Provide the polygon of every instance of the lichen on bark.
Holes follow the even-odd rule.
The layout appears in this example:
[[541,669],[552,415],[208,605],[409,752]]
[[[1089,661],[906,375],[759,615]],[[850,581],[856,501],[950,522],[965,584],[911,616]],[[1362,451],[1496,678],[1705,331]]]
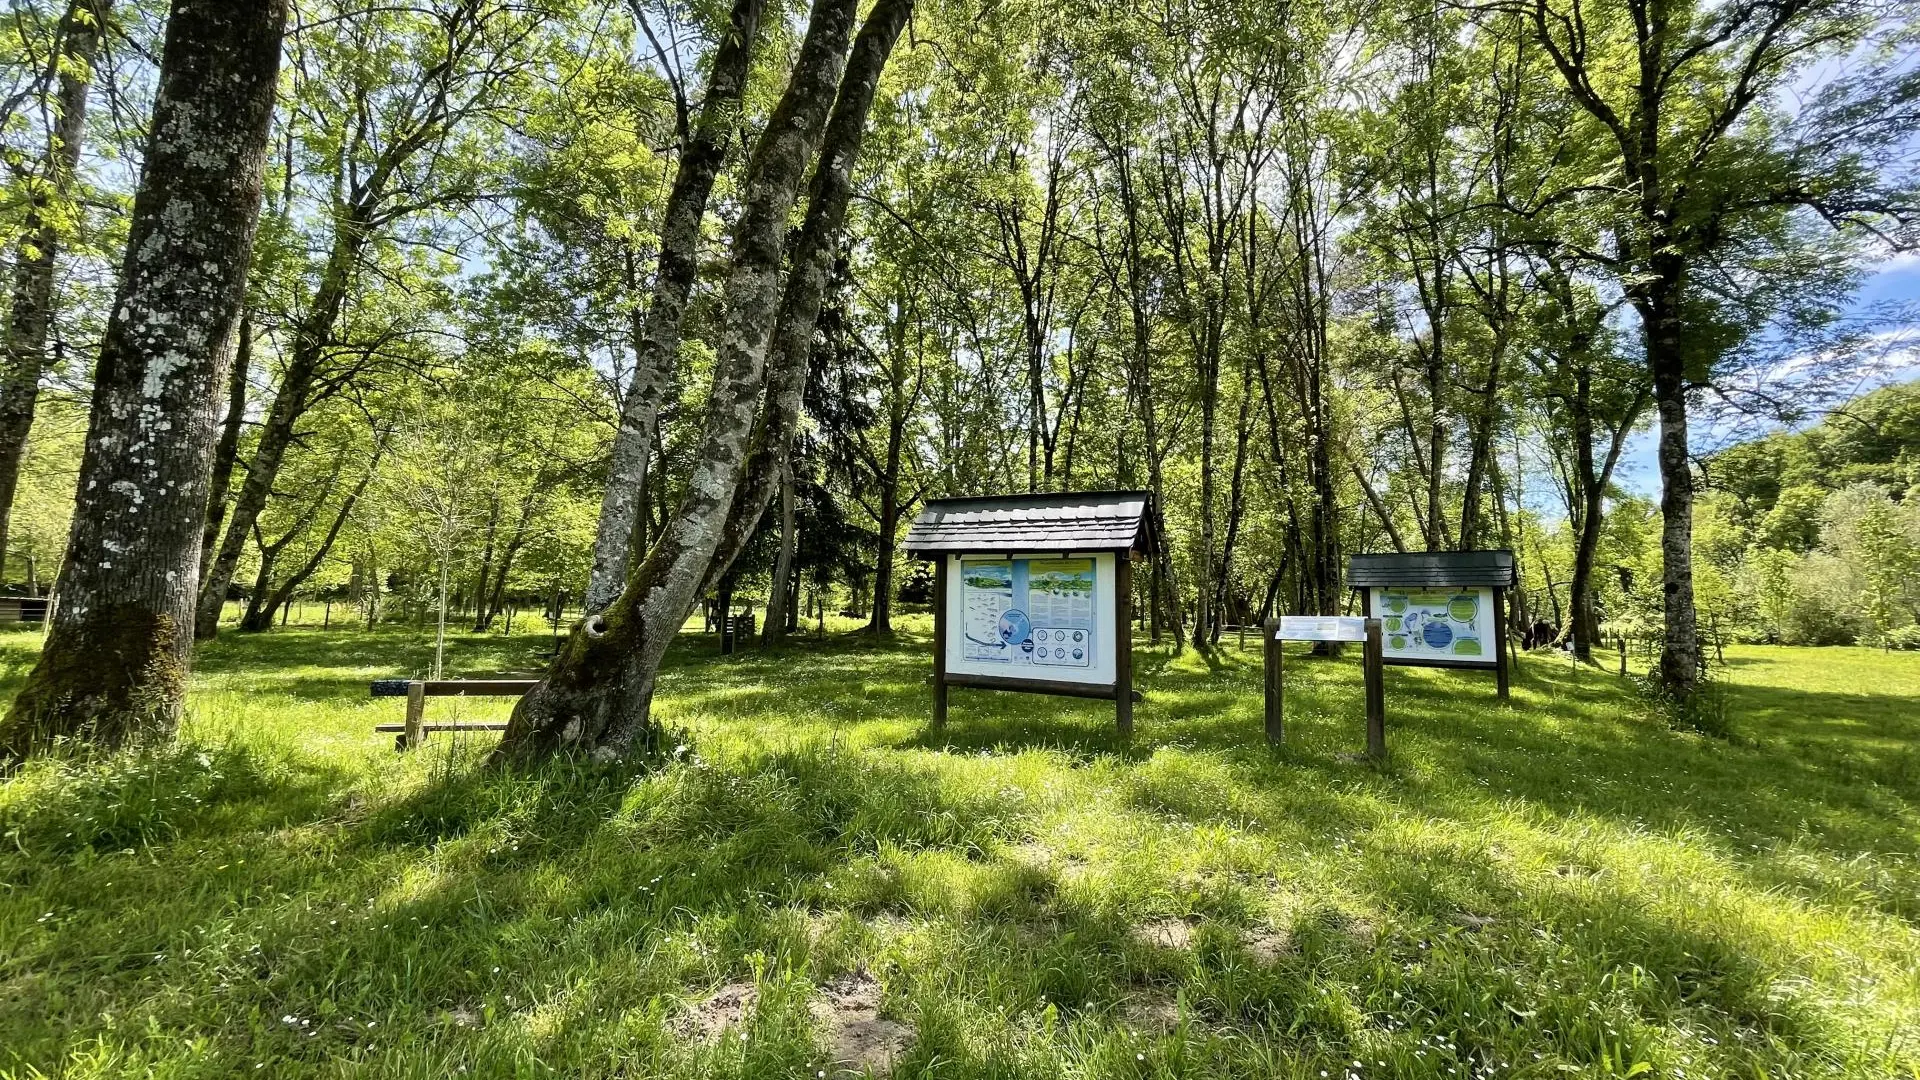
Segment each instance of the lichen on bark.
[[261,198],[262,159],[274,99],[286,13],[284,0],[235,5],[176,3],[168,19],[152,122],[116,298],[102,341],[60,593],[43,653],[0,727],[0,765],[65,746],[113,748],[171,735],[184,705],[198,564],[213,439],[214,400],[225,375]]

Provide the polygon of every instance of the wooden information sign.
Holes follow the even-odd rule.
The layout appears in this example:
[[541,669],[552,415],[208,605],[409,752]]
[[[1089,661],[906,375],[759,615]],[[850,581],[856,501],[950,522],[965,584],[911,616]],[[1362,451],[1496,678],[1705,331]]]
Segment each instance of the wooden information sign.
[[934,561],[934,725],[945,725],[950,687],[1008,690],[1114,700],[1119,733],[1130,734],[1133,701],[1131,650],[1133,557],[1151,549],[1147,492],[1088,492],[1032,494],[930,500],[909,529],[905,545],[909,555]]
[[1385,757],[1384,688],[1381,642],[1382,628],[1381,619],[1338,616],[1285,616],[1266,621],[1264,637],[1265,724],[1268,741],[1277,746],[1283,742],[1283,655],[1281,645],[1283,641],[1356,642],[1363,644],[1363,683],[1365,691],[1367,757],[1378,759]]
[[1503,701],[1509,697],[1509,665],[1505,594],[1515,581],[1513,553],[1505,550],[1369,554],[1351,556],[1348,573],[1349,586],[1362,594],[1362,611],[1383,621],[1383,661],[1388,664],[1491,670],[1495,675],[1498,695]]

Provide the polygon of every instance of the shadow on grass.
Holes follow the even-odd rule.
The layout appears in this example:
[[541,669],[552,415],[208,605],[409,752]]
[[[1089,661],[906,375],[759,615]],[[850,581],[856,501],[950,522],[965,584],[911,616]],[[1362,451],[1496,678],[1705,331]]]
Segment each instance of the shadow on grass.
[[[1309,1075],[1365,1051],[1386,1075],[1437,1076],[1548,1055],[1547,1066],[1592,1072],[1639,1060],[1673,1066],[1674,1031],[1712,1033],[1716,1066],[1733,1075],[1848,1059],[1846,1021],[1759,932],[1647,891],[1581,846],[1587,817],[1653,832],[1683,832],[1762,886],[1780,870],[1745,865],[1742,846],[1817,838],[1837,850],[1906,851],[1913,787],[1863,781],[1847,745],[1851,695],[1767,691],[1762,740],[1730,747],[1664,731],[1614,678],[1527,660],[1511,708],[1496,707],[1490,677],[1397,669],[1387,673],[1392,760],[1381,768],[1347,758],[1361,739],[1358,660],[1289,662],[1289,745],[1270,750],[1261,734],[1258,659],[1222,652],[1215,665],[1143,649],[1135,739],[1116,738],[1109,704],[957,690],[947,731],[928,731],[925,639],[847,638],[717,658],[698,635],[674,648],[662,676],[663,713],[694,722],[715,749],[641,771],[559,763],[515,775],[474,769],[481,748],[431,744],[413,761],[379,757],[371,774],[252,758],[242,765],[176,763],[150,775],[146,798],[177,790],[161,828],[127,829],[142,813],[114,777],[9,796],[29,841],[0,855],[19,913],[0,921],[0,1019],[13,1059],[53,1071],[91,1045],[121,1074],[203,1053],[204,1071],[325,1074],[349,1063],[388,1075],[560,1071],[586,1075],[813,1076],[805,989],[832,974],[868,967],[920,1034],[898,1076],[1133,1075],[1173,1054],[1185,1076]],[[200,673],[300,696],[364,696],[362,668],[417,662],[431,647],[395,636],[332,644],[287,633],[208,649]],[[752,1038],[692,1049],[662,1031],[671,1002],[744,978],[763,989]],[[1504,815],[1565,825],[1563,867],[1545,879],[1516,865],[1483,832]],[[538,638],[455,640],[462,671],[523,657]],[[1045,822],[1093,805],[1117,840],[1052,836],[1059,851],[1036,842]],[[1130,1034],[1141,998],[1187,1009],[1174,1034]],[[733,747],[739,727],[792,723],[792,747]],[[1192,941],[1171,947],[1134,932],[1148,918],[1175,919]],[[1825,755],[1770,751],[1774,738],[1832,740]],[[389,795],[381,778],[408,767],[428,774]],[[1862,723],[1895,736],[1912,721],[1878,713]],[[1832,882],[1812,871],[1797,886],[1812,895]],[[1245,934],[1274,934],[1258,956]],[[1863,901],[1910,918],[1897,900]]]

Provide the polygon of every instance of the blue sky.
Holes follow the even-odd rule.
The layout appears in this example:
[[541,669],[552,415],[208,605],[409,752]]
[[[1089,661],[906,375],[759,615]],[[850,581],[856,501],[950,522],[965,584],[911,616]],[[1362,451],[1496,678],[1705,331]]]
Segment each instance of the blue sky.
[[[1864,282],[1854,299],[1854,310],[1864,311],[1893,304],[1920,303],[1920,254],[1897,256],[1882,264],[1878,271]],[[1656,429],[1650,424],[1631,439],[1619,467],[1616,480],[1626,490],[1656,498],[1660,487],[1655,453]],[[1882,363],[1860,375],[1853,389],[1854,394],[1863,393],[1884,385],[1920,378],[1920,349],[1897,348]],[[1695,433],[1695,450],[1726,440],[1708,430]],[[1920,326],[1908,330],[1920,340]]]

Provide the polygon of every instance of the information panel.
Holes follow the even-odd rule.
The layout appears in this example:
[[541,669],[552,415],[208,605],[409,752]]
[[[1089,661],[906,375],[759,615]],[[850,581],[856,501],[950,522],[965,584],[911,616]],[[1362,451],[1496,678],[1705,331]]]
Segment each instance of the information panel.
[[996,557],[950,556],[947,607],[949,618],[947,669],[950,673],[1106,684],[1115,681],[1114,647],[1106,628],[1113,618],[1113,556],[1109,554]]
[[1360,617],[1334,616],[1281,616],[1276,634],[1278,640],[1328,642],[1363,642],[1366,638],[1365,619]]
[[1395,589],[1373,586],[1370,599],[1372,613],[1382,619],[1384,657],[1387,662],[1497,665],[1498,655],[1492,587]]

